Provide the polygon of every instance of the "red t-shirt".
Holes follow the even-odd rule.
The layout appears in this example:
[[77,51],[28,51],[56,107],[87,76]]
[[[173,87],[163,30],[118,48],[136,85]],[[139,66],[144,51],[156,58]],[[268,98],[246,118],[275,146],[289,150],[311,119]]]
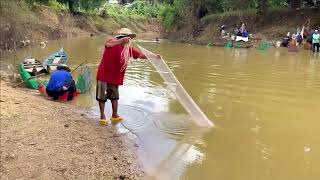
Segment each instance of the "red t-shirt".
[[[123,85],[124,76],[125,72],[126,69],[125,69],[121,71],[121,67],[122,69],[124,64],[124,59],[122,62],[123,57],[121,57],[121,54],[124,48],[124,47],[120,45],[117,45],[111,48],[106,48],[105,46],[104,50],[100,65],[99,65],[97,73],[97,80],[115,85]],[[141,54],[141,53],[133,48],[129,48],[129,52],[132,52],[132,55],[134,59],[138,58]]]

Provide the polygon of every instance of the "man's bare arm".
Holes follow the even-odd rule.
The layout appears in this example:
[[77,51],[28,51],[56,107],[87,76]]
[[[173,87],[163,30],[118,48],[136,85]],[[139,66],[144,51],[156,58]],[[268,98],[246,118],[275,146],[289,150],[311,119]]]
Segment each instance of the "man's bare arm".
[[[148,58],[144,55],[146,54],[141,54],[138,58],[142,59],[146,59]],[[155,58],[156,59],[162,59],[162,57],[161,56],[157,54]]]
[[139,54],[141,55],[137,58],[143,59],[147,59],[147,57],[143,54]]
[[129,42],[129,38],[127,37],[119,39],[112,38],[108,38],[105,44],[105,47],[108,48],[115,47],[113,46],[119,45],[123,45]]

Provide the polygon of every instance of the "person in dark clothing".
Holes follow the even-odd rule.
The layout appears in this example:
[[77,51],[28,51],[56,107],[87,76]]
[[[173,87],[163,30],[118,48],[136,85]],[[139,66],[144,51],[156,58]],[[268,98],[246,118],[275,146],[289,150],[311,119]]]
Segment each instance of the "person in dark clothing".
[[303,40],[303,39],[301,34],[299,33],[296,38],[296,40],[299,46],[302,42]]
[[241,36],[242,38],[242,33],[243,32],[239,31],[237,32],[237,36]]
[[282,47],[288,47],[288,45],[291,39],[290,37],[290,33],[288,32],[287,36],[283,38],[282,42],[281,46],[282,44]]
[[307,38],[307,44],[308,42],[311,46],[312,44],[312,42],[314,30],[311,30],[308,35]]
[[68,92],[68,94],[67,101],[71,101],[73,99],[74,93],[76,90],[75,82],[72,77],[70,72],[72,71],[67,67],[65,66],[58,66],[56,71],[54,71],[51,75],[50,79],[46,88],[46,90],[47,94],[55,100],[56,100],[61,96]]
[[248,37],[249,35],[249,33],[245,30],[246,31],[242,32],[242,37]]

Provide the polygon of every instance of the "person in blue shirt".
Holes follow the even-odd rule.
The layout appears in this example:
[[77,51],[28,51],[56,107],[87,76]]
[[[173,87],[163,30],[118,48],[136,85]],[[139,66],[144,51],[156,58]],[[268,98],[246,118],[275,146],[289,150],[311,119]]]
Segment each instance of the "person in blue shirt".
[[46,90],[47,94],[55,100],[56,100],[61,96],[68,92],[68,94],[67,101],[71,101],[73,98],[74,93],[76,90],[75,82],[74,81],[71,75],[71,70],[66,66],[58,66],[56,71],[54,71],[51,75],[50,79],[46,88]]
[[242,37],[246,37],[245,38],[249,36],[249,34],[245,29],[242,33]]

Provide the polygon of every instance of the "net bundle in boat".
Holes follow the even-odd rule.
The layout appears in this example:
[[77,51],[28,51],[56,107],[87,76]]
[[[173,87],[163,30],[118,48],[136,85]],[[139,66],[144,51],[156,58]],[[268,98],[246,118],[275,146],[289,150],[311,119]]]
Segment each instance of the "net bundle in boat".
[[155,54],[148,50],[138,45],[137,44],[138,47],[141,51],[147,58],[152,64],[161,76],[165,82],[168,86],[169,90],[173,92],[177,99],[182,105],[190,115],[192,119],[198,125],[204,127],[213,127],[213,124],[202,111],[183,87],[163,59],[159,59]]

